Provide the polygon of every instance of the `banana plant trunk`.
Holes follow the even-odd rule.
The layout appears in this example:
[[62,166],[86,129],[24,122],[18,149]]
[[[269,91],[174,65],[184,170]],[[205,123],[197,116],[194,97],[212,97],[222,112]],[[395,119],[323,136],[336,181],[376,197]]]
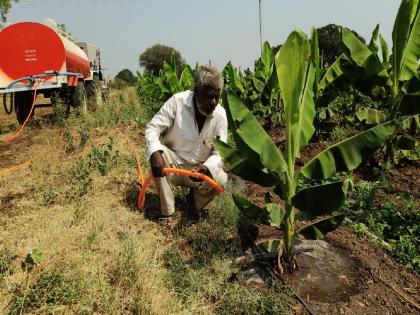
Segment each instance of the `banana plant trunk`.
[[291,199],[289,199],[286,204],[286,213],[285,218],[282,225],[284,243],[283,244],[283,249],[281,253],[278,253],[281,255],[280,260],[288,270],[288,271],[292,272],[295,268],[295,262],[293,250],[293,241],[295,232],[294,227],[294,209],[291,203]]

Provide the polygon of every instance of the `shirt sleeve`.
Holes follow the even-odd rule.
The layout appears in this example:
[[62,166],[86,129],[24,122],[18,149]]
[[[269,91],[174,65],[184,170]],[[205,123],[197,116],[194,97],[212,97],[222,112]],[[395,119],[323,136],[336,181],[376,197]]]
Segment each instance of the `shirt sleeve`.
[[165,130],[171,126],[174,120],[176,109],[176,101],[174,97],[167,100],[157,113],[154,116],[150,122],[146,125],[145,132],[145,138],[147,150],[147,159],[150,159],[150,156],[155,152],[159,150],[164,150],[160,141],[160,136]]
[[[222,170],[223,164],[222,158],[221,158],[214,145],[213,146],[212,152],[209,158],[202,164],[207,167],[213,178],[215,178],[218,173]],[[216,124],[216,130],[215,137],[220,137],[220,140],[226,143],[227,141],[227,132],[228,126],[227,119],[225,111],[218,117]]]

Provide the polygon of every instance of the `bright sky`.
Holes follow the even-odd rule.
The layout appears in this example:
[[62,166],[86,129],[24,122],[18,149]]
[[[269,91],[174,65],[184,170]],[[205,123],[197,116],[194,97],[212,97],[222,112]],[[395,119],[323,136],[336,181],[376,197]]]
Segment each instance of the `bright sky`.
[[[8,22],[34,21],[43,22],[46,17],[51,18],[60,24],[65,24],[68,30],[80,41],[88,41],[97,45],[101,52],[103,66],[107,68],[106,77],[112,77],[125,67],[133,71],[139,70],[138,57],[147,48],[157,43],[175,47],[190,65],[210,62],[221,70],[230,59],[235,66],[243,68],[252,67],[260,52],[259,37],[258,0],[87,0],[20,0],[18,4],[14,4],[8,16]],[[332,23],[343,25],[355,30],[368,41],[376,24],[380,23],[382,32],[390,47],[392,29],[400,0],[262,0],[262,30],[263,40],[268,40],[273,46],[283,42],[294,28],[299,28],[309,34],[311,26],[320,27]]]

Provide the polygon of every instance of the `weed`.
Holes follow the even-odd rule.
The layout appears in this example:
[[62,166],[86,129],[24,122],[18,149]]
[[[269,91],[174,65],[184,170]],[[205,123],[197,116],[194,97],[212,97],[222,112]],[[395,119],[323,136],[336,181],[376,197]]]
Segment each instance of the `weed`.
[[75,151],[77,149],[82,149],[87,143],[89,139],[89,131],[82,129],[73,131],[69,129],[65,129],[67,130],[64,133],[64,137],[65,149],[66,153],[71,153]]
[[420,270],[420,227],[418,223],[420,220],[420,211],[416,199],[407,194],[399,196],[396,201],[386,197],[381,204],[376,204],[376,197],[379,187],[379,182],[371,182],[361,181],[355,188],[354,194],[346,203],[344,210],[345,215],[356,223],[351,226],[358,234],[362,234],[367,231],[371,231],[381,239],[392,244],[390,252],[397,260],[408,267],[416,270]]
[[339,142],[348,138],[348,134],[347,134],[346,130],[339,126],[337,126],[331,131],[330,136],[331,140],[335,142]]
[[13,255],[9,250],[5,249],[1,249],[0,252],[0,281],[1,283],[2,279],[12,273],[11,264],[13,259]]
[[77,287],[75,279],[71,279],[65,278],[57,272],[43,272],[35,282],[27,288],[22,285],[15,285],[12,291],[13,296],[8,308],[8,314],[12,315],[30,311],[36,310],[47,305],[69,305],[75,303],[79,298],[81,293],[78,287]]
[[67,118],[69,114],[69,105],[65,104],[65,103],[61,98],[57,97],[56,97],[52,99],[53,103],[55,103],[53,107],[53,111],[54,115],[53,121],[60,126],[66,126],[67,124]]
[[69,188],[65,193],[65,197],[69,200],[76,199],[86,193],[92,181],[91,172],[98,171],[103,176],[107,175],[110,169],[120,163],[121,159],[119,152],[114,150],[113,147],[114,142],[112,138],[109,138],[108,144],[93,145],[91,151],[86,158],[80,160],[74,165],[70,171],[70,176],[69,181],[71,184]]
[[116,265],[110,273],[110,283],[113,285],[121,286],[129,288],[133,287],[136,283],[138,276],[139,269],[136,260],[136,250],[134,242],[131,238],[125,238],[123,242],[121,251],[119,252]]

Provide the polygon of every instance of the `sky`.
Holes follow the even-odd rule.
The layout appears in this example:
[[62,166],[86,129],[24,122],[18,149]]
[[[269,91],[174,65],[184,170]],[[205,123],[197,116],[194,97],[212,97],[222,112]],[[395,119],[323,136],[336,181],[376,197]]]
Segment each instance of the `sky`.
[[[157,43],[173,47],[179,51],[188,64],[193,65],[211,62],[221,71],[229,60],[236,66],[244,69],[252,66],[260,54],[259,19],[258,0],[96,0],[22,0],[14,4],[8,15],[8,23],[27,21],[43,22],[47,18],[51,18],[60,24],[65,24],[67,29],[79,41],[87,41],[93,43],[100,49],[102,62],[107,78],[111,78],[124,68],[128,68],[134,72],[139,70],[138,57],[147,48]],[[400,0],[261,0],[262,39],[274,46],[284,42],[292,30],[298,28],[309,34],[312,26],[321,27],[331,23],[342,25],[355,30],[368,41],[375,26],[379,23],[381,27],[381,32],[391,48],[391,33]]]

